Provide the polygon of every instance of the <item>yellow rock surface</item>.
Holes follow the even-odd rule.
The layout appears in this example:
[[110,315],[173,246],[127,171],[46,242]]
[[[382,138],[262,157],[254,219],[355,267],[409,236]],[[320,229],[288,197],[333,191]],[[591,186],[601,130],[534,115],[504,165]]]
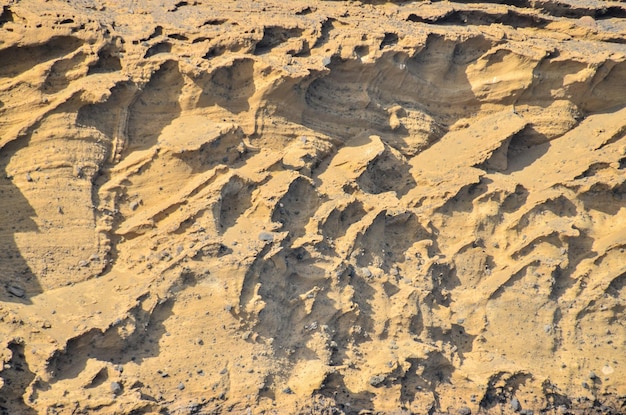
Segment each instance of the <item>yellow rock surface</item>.
[[620,2],[575,0],[531,2],[284,1],[4,0],[0,6],[0,414],[219,414],[622,414],[626,409],[626,318],[626,6]]

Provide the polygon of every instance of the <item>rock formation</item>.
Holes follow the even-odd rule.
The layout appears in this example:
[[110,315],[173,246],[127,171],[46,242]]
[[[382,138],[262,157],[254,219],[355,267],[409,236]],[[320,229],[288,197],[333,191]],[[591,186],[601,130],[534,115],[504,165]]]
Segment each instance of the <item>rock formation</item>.
[[0,8],[0,361],[0,414],[374,414],[618,414],[626,412],[626,254],[626,5],[617,2],[566,0],[434,2],[424,1],[235,1],[5,0]]

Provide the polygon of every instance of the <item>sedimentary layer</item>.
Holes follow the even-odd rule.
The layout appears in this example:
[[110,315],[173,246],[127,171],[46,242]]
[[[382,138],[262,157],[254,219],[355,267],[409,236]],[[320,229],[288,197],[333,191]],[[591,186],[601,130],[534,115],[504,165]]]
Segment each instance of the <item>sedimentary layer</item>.
[[0,8],[0,283],[0,414],[296,413],[547,414],[623,413],[626,409],[626,339],[624,293],[626,271],[626,5],[615,2],[566,0],[490,2],[180,1],[5,1]]

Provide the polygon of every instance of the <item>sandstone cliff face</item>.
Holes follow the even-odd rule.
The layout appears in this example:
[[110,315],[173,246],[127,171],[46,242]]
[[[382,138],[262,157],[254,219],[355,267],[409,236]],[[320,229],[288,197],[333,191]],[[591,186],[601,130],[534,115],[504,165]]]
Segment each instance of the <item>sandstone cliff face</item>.
[[288,413],[546,414],[621,413],[626,411],[626,341],[624,288],[626,281],[626,8],[620,3],[575,0],[490,2],[190,1],[3,1],[0,16],[0,356],[0,414]]

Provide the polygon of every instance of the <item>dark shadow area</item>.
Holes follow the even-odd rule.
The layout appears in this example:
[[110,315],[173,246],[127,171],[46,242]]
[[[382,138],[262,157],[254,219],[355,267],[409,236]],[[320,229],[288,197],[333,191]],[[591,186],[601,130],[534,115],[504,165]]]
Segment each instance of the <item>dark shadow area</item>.
[[498,372],[490,377],[488,382],[487,389],[479,404],[480,408],[488,410],[500,404],[504,404],[512,399],[521,386],[522,386],[528,381],[532,379],[532,375],[524,372],[519,372],[512,374],[505,372]]
[[424,321],[421,309],[418,307],[416,307],[416,313],[412,316],[411,316],[408,329],[409,329],[409,333],[415,336],[420,336],[425,328]]
[[524,266],[519,270],[513,274],[489,296],[489,300],[495,300],[499,299],[506,290],[510,288],[516,283],[525,277],[526,277],[530,269],[534,269],[541,264],[539,260],[534,260]]
[[190,3],[186,1],[178,1],[178,2],[174,4],[174,6],[170,9],[167,11],[172,12],[177,12],[182,7],[191,5],[190,4]]
[[57,60],[51,67],[41,90],[44,94],[54,94],[66,88],[71,83],[67,76],[67,73],[83,62],[86,56],[82,53],[78,53],[70,58]]
[[508,147],[507,156],[507,168],[503,173],[509,173],[519,171],[531,165],[540,158],[547,153],[551,145],[547,137],[536,132],[532,126],[528,126],[516,134],[512,137]]
[[164,41],[156,44],[152,46],[148,49],[144,55],[144,59],[148,58],[155,55],[163,53],[170,53],[172,48],[172,44],[170,42]]
[[449,214],[456,212],[470,213],[474,209],[473,201],[487,192],[489,184],[493,182],[492,180],[485,177],[481,177],[478,183],[471,183],[460,188],[456,195],[446,201],[443,206],[440,207],[435,210],[436,213]]
[[357,257],[357,264],[361,267],[366,267],[373,263],[378,263],[382,269],[388,272],[396,264],[405,262],[405,253],[415,242],[429,238],[430,234],[423,228],[414,214],[410,213],[403,213],[399,215],[389,215],[386,211],[382,211],[362,234],[357,235],[354,246],[362,250],[362,254]]
[[[166,332],[164,322],[172,315],[173,299],[158,304],[151,312],[142,309],[141,304],[128,312],[131,317],[116,322],[103,332],[99,329],[92,329],[83,334],[68,341],[65,350],[56,352],[48,361],[48,369],[50,373],[54,373],[53,383],[61,380],[75,378],[85,369],[87,360],[94,359],[115,364],[124,364],[132,361],[139,364],[146,358],[154,357],[160,354],[159,340]],[[123,326],[127,323],[134,324],[134,331],[126,338],[121,336],[117,326]]]
[[514,227],[515,230],[521,233],[524,229],[535,223],[535,219],[542,216],[544,212],[548,211],[558,217],[563,217],[574,218],[578,213],[575,204],[568,199],[563,195],[554,198],[548,199],[543,202],[536,205],[522,215]]
[[576,237],[566,237],[565,242],[567,246],[568,266],[563,270],[558,264],[552,272],[552,278],[554,282],[552,286],[549,298],[553,300],[557,300],[571,287],[578,282],[578,278],[571,277],[575,272],[577,267],[583,260],[597,256],[597,252],[593,250],[594,239],[586,234],[583,230],[579,230],[580,234]]
[[[614,278],[613,278],[611,282],[605,291],[609,295],[615,298],[620,298],[621,292],[626,284],[626,272],[625,272]],[[620,312],[623,312],[624,306],[617,306],[621,308]]]
[[200,27],[207,26],[218,26],[228,22],[228,19],[224,18],[213,18],[215,19],[210,19],[205,21]]
[[525,204],[529,194],[528,190],[523,186],[521,184],[517,184],[514,192],[505,197],[505,198],[501,205],[501,208],[504,213],[513,213],[519,209]]
[[254,55],[262,55],[269,52],[276,47],[292,38],[298,37],[302,36],[303,29],[299,28],[286,28],[278,26],[268,26],[263,29],[264,30],[262,39],[256,44],[254,51]]
[[220,193],[219,213],[215,215],[218,219],[218,232],[223,233],[228,229],[235,225],[240,216],[249,208],[252,206],[252,193],[257,185],[238,176],[233,176],[223,188]]
[[0,13],[0,29],[5,23],[9,22],[13,22],[14,20],[13,12],[11,10],[9,6],[6,5],[2,7],[2,11]]
[[7,144],[0,150],[0,285],[0,301],[30,303],[30,298],[43,292],[40,283],[21,254],[20,249],[15,240],[15,234],[38,231],[37,225],[32,218],[36,216],[34,210],[19,188],[15,185],[14,181],[24,182],[23,186],[37,186],[29,172],[20,173],[20,178],[14,177],[7,171],[7,167],[15,153],[29,144],[30,137],[21,137]]
[[121,71],[121,61],[119,55],[121,51],[115,39],[112,39],[112,41],[104,45],[98,52],[98,61],[90,67],[87,75],[99,73],[107,73]]
[[[566,409],[570,409],[572,406],[572,402],[566,395],[562,393],[557,386],[551,383],[549,379],[546,379],[542,384],[542,390],[547,401],[546,409],[563,407]],[[529,377],[531,375],[525,375]]]
[[574,178],[574,180],[580,180],[586,178],[595,176],[597,173],[603,170],[611,168],[610,167],[610,163],[602,162],[595,162],[590,164],[588,168],[582,173]]
[[389,32],[384,33],[384,37],[379,46],[380,51],[386,47],[395,46],[398,42],[399,38],[397,34],[395,33]]
[[[317,354],[306,346],[306,339],[318,330],[336,311],[331,303],[321,292],[325,292],[329,287],[330,281],[323,278],[326,272],[315,264],[316,260],[310,257],[304,248],[292,249],[287,248],[266,259],[263,251],[259,254],[245,276],[240,297],[238,313],[242,323],[242,329],[252,330],[265,339],[271,339],[275,355],[279,357],[287,357],[294,362],[300,359],[309,360],[318,360]],[[265,304],[258,313],[249,313],[244,311],[257,295]],[[313,302],[312,306],[306,303]]]
[[181,114],[181,107],[178,100],[183,88],[184,81],[176,61],[168,60],[161,65],[152,75],[148,84],[144,87],[128,109],[128,123],[127,127],[128,141],[124,154],[139,150],[149,149],[155,145],[162,130]]
[[178,33],[171,33],[173,34],[168,34],[168,38],[185,42],[189,40],[190,39],[186,36],[182,34]]
[[247,270],[243,280],[241,290],[239,296],[239,310],[235,310],[243,320],[243,325],[249,329],[253,328],[255,324],[255,316],[251,313],[245,311],[247,305],[251,302],[255,295],[256,285],[259,283],[262,273],[267,271],[271,267],[265,262],[264,258],[271,248],[273,244],[266,244],[256,256],[254,260]]
[[322,202],[321,197],[308,179],[301,176],[295,179],[290,185],[288,190],[285,194],[278,202],[272,214],[272,221],[277,222],[282,224],[281,231],[288,231],[289,235],[287,239],[292,240],[305,235],[305,227]]
[[0,376],[3,380],[4,384],[0,389],[0,415],[34,415],[38,412],[27,405],[24,401],[24,396],[26,389],[35,378],[35,374],[29,368],[24,355],[24,345],[18,342],[12,341],[7,345],[11,353],[11,358],[0,372]]
[[193,81],[204,91],[197,102],[197,107],[208,107],[217,105],[233,113],[237,114],[250,109],[248,101],[251,96],[255,93],[256,89],[254,82],[254,60],[247,58],[235,59],[230,66],[222,66],[218,68],[211,73],[204,73]]
[[353,393],[346,385],[342,374],[335,372],[327,375],[323,383],[323,387],[315,393],[323,396],[335,402],[342,414],[349,415],[365,414],[372,413],[374,394],[370,392]]
[[337,20],[329,17],[325,20],[322,23],[320,36],[317,38],[313,46],[313,48],[321,47],[329,41],[330,37],[330,32],[335,28],[333,23]]
[[216,167],[221,164],[234,168],[241,167],[253,152],[249,152],[243,141],[245,135],[239,126],[215,137],[210,138],[198,148],[185,148],[172,155],[183,161],[191,167],[193,173],[200,173]]
[[616,85],[626,85],[626,62],[617,62],[613,60],[607,60],[597,69],[594,81],[599,80],[599,82],[595,83],[593,89],[587,94],[585,102],[581,104],[581,110],[585,113],[610,113],[623,108],[626,104],[626,97],[621,88],[615,88]]
[[426,295],[424,302],[431,308],[439,305],[449,307],[451,302],[451,291],[455,288],[459,286],[461,282],[456,274],[456,269],[449,265],[444,263],[435,263],[430,266],[428,272],[430,275],[432,283],[432,287],[431,292]]
[[401,159],[386,148],[386,151],[368,164],[365,170],[356,180],[360,188],[365,192],[372,194],[378,194],[390,191],[394,191],[399,199],[416,186],[416,183],[410,171],[411,167],[405,160]]
[[342,207],[335,207],[326,218],[321,225],[321,229],[323,236],[332,240],[343,237],[346,233],[349,227],[363,218],[367,213],[360,201],[355,200]]
[[462,325],[458,324],[452,324],[451,327],[450,338],[450,342],[457,347],[457,352],[462,361],[464,358],[464,354],[473,351],[473,345],[474,339],[478,336],[469,334]]
[[[402,402],[411,403],[418,399],[417,392],[422,391],[426,391],[432,393],[433,405],[429,414],[441,409],[437,389],[440,384],[447,383],[451,383],[451,378],[455,369],[448,359],[439,352],[431,352],[426,359],[408,358],[407,360],[410,364],[410,368],[400,380],[401,384],[401,398]],[[424,399],[420,396],[419,399]]]
[[76,50],[83,44],[83,40],[70,36],[57,36],[49,39],[46,43],[33,45],[26,45],[12,46],[6,49],[0,50],[0,78],[11,78],[31,69],[37,65],[66,55]]
[[534,1],[526,0],[507,0],[503,1],[491,0],[463,0],[462,3],[490,3],[503,4],[516,7],[537,10],[541,12],[555,17],[578,18],[585,16],[593,17],[597,19],[618,18],[626,17],[626,8],[618,6],[612,6],[608,7],[601,5],[597,8],[592,4],[587,1],[587,7],[583,6],[582,2],[580,8],[570,2],[566,2],[547,0]]
[[276,396],[275,395],[275,388],[276,386],[275,377],[272,373],[265,376],[263,384],[259,391],[259,398],[266,398],[271,400],[275,400]]
[[342,365],[351,360],[348,353],[352,346],[357,346],[362,343],[370,340],[366,333],[372,333],[374,329],[372,302],[376,292],[368,282],[362,277],[357,274],[352,265],[348,265],[338,276],[338,285],[342,287],[351,286],[354,291],[351,301],[356,305],[350,312],[340,313],[332,319],[330,326],[336,330],[332,340],[337,344],[332,349],[332,354],[331,361],[332,365]]
[[613,187],[604,183],[596,183],[591,186],[589,190],[580,194],[579,198],[583,203],[586,209],[599,211],[609,215],[615,215],[624,207],[626,207],[626,180],[620,184]]
[[492,13],[479,10],[454,10],[447,13],[443,16],[424,18],[412,13],[406,18],[407,21],[441,25],[483,25],[500,24],[517,28],[526,28],[530,27],[537,28],[543,28],[551,21],[534,14],[525,14],[512,10],[508,10],[504,13]]
[[138,92],[138,87],[133,83],[129,81],[125,81],[117,84],[111,89],[111,93],[108,99],[103,103],[83,105],[78,111],[76,124],[80,127],[93,127],[99,131],[112,141],[120,125],[122,114],[128,107]]
[[423,367],[422,375],[420,376],[427,382],[428,388],[435,393],[439,384],[446,383],[450,383],[452,375],[455,370],[454,366],[451,363],[441,352],[431,352],[426,359],[418,359],[418,365]]
[[307,15],[313,13],[316,9],[315,7],[311,8],[310,6],[307,6],[296,12],[295,14],[300,16],[305,15]]
[[525,257],[529,255],[539,246],[543,244],[548,244],[560,249],[563,245],[559,237],[559,231],[553,231],[549,233],[544,234],[532,239],[525,239],[521,247],[511,254],[511,258],[516,261],[520,261]]
[[210,59],[214,57],[223,55],[226,51],[226,47],[222,45],[214,45],[209,48],[205,55],[203,55],[203,59]]
[[416,358],[408,358],[407,362],[411,364],[409,368],[406,372],[402,380],[401,393],[401,402],[410,404],[415,401],[417,392],[425,389],[428,385],[417,373],[419,365],[419,360]]

